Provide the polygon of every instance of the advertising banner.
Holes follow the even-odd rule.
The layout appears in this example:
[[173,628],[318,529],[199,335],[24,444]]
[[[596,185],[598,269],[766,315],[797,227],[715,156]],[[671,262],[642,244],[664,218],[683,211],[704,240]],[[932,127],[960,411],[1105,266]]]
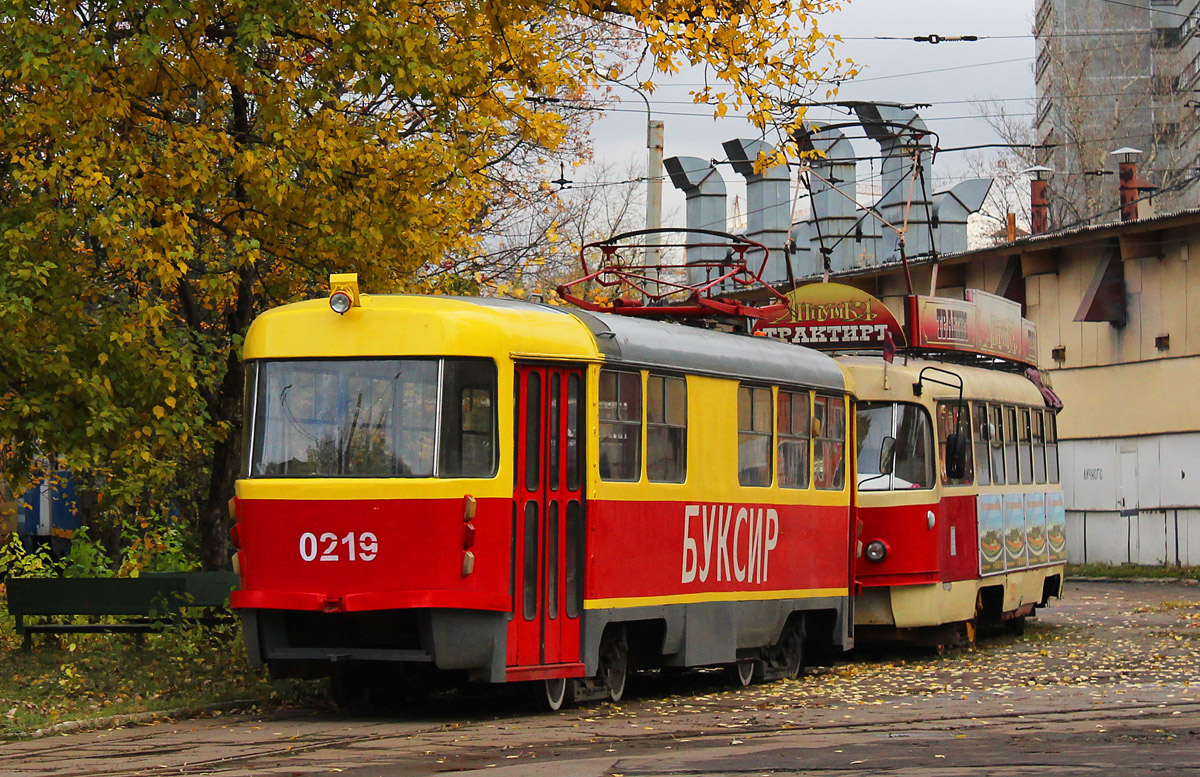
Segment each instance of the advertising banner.
[[912,323],[912,344],[915,348],[971,352],[1037,366],[1037,344],[1036,325],[1021,316],[1021,305],[999,296],[969,289],[964,300],[926,296],[911,297],[909,316]]
[[1002,496],[998,494],[980,494],[977,498],[978,533],[979,541],[979,559],[980,575],[986,575],[1000,573],[1006,571],[1004,552],[1004,517]]
[[1025,515],[1028,561],[1031,566],[1049,563],[1048,550],[1045,499],[1045,493],[1026,493],[1025,498]]
[[1063,493],[1059,491],[1046,493],[1047,533],[1047,539],[1049,559],[1050,563],[1066,563],[1067,557],[1065,507]]
[[1010,494],[1003,495],[1004,525],[1004,541],[1006,565],[1009,571],[1021,569],[1028,566],[1025,518],[1025,494]]
[[834,283],[816,283],[799,287],[788,294],[788,312],[778,319],[759,321],[754,328],[756,332],[772,338],[820,349],[883,348],[889,341],[896,347],[903,347],[906,342],[903,329],[893,314],[882,302],[866,292],[849,285]]

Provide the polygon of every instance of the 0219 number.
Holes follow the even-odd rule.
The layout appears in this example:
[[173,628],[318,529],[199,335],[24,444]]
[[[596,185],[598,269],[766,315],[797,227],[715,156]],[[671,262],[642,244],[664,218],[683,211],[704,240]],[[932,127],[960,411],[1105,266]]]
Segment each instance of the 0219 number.
[[325,532],[318,535],[311,532],[305,532],[300,536],[299,545],[300,556],[304,562],[319,561],[324,562],[345,560],[370,562],[376,558],[378,551],[378,541],[375,533],[365,532],[357,534],[350,532],[340,538],[332,532]]

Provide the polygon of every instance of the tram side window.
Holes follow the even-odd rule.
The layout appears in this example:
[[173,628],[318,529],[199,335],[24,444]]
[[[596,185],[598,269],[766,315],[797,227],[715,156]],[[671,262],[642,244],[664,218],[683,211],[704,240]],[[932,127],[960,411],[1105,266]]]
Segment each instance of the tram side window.
[[441,422],[440,477],[485,477],[493,474],[496,466],[495,437],[495,405],[494,401],[495,369],[491,362],[447,360],[444,370],[444,405]]
[[1033,450],[1031,442],[1031,429],[1030,412],[1028,408],[1020,408],[1018,423],[1018,445],[1020,460],[1021,484],[1033,484]]
[[972,407],[972,418],[975,449],[976,473],[976,481],[978,485],[990,485],[992,481],[990,447],[993,436],[987,405],[981,402],[973,402]]
[[773,429],[771,390],[767,388],[741,385],[738,390],[738,483],[743,486],[770,486],[772,477],[771,448]]
[[989,444],[993,482],[997,485],[1003,485],[1005,481],[1005,452],[1004,452],[1006,429],[1003,406],[991,405],[992,426],[990,430],[992,435]]
[[[937,422],[938,444],[941,477],[943,485],[967,485],[973,483],[972,447],[970,443],[971,430],[969,420],[966,416],[967,407],[956,402],[940,402],[937,407]],[[947,440],[950,434],[965,434],[968,439],[965,449],[966,461],[962,476],[957,478],[950,477],[946,467],[947,455]]]
[[1013,485],[1020,483],[1020,475],[1018,467],[1017,432],[1017,409],[1007,405],[1004,410],[1005,427],[1004,431],[1005,463],[1008,484]]
[[777,447],[779,486],[785,488],[807,489],[809,485],[809,472],[811,421],[810,395],[806,392],[795,392],[779,390],[777,401],[778,423],[778,440]]
[[1056,484],[1060,482],[1060,478],[1056,424],[1056,413],[1052,410],[1046,410],[1045,415],[1046,445],[1046,459],[1048,482]]
[[845,481],[845,403],[842,397],[816,396],[814,404],[814,478],[816,488],[824,490],[843,490]]
[[687,450],[687,392],[685,378],[650,375],[647,381],[647,476],[651,482],[683,483],[686,478]]
[[1034,479],[1037,484],[1046,484],[1046,472],[1044,422],[1042,411],[1034,409],[1031,413],[1033,445],[1033,463]]
[[641,375],[637,373],[601,370],[599,393],[599,431],[600,475],[602,479],[613,481],[635,481],[640,479],[641,428],[642,412]]

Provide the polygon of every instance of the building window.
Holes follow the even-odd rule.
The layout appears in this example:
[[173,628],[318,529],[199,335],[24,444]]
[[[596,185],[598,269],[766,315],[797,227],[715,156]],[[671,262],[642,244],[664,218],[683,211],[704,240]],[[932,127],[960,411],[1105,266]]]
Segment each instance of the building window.
[[647,477],[653,482],[683,483],[686,478],[687,415],[687,395],[686,382],[684,378],[649,375],[647,382]]
[[807,489],[809,485],[811,417],[810,396],[807,392],[795,392],[779,390],[777,403],[778,417],[778,463],[779,485],[785,488]]
[[600,475],[603,480],[618,481],[635,481],[640,479],[641,424],[642,414],[641,375],[637,373],[600,370],[599,408],[599,431]]
[[770,486],[772,473],[771,446],[773,426],[771,392],[769,388],[741,385],[738,390],[738,482],[744,486]]

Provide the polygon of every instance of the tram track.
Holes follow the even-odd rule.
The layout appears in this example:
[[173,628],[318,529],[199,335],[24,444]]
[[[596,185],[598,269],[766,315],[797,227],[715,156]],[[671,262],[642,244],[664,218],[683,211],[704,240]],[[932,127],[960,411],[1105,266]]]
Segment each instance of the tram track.
[[[714,731],[710,726],[664,732],[607,734],[599,732],[589,734],[587,743],[576,740],[509,743],[503,752],[513,755],[554,751],[556,757],[590,758],[610,756],[614,745],[626,745],[641,753],[668,745],[699,749],[728,746],[732,735],[747,742],[808,733],[841,736],[863,734],[875,739],[1000,726],[1021,719],[1030,729],[1065,720],[1077,727],[1088,723],[1146,721],[1187,713],[1200,714],[1200,702],[1180,701],[1149,705],[1133,703],[1102,706],[1081,706],[1005,712],[905,716],[885,721],[772,724],[750,724]],[[431,771],[461,771],[480,767],[496,761],[500,746],[438,742],[439,734],[453,735],[460,739],[481,729],[485,721],[471,721],[448,730],[444,723],[403,732],[394,731],[326,736],[314,735],[287,743],[246,745],[246,751],[218,757],[171,763],[130,765],[130,759],[144,760],[147,751],[128,748],[129,742],[123,742],[125,752],[111,749],[112,742],[78,744],[68,750],[78,755],[75,768],[55,769],[55,777],[128,777],[164,775],[217,775],[255,766],[256,762],[284,761],[299,756],[393,739],[406,741],[410,745],[387,751],[393,759],[427,763],[431,752],[447,761]],[[157,757],[182,752],[189,748],[147,744]],[[18,768],[9,773],[8,767],[17,766],[17,758],[0,758],[0,771],[14,775],[33,774]],[[634,770],[623,773],[652,776],[660,772]],[[105,759],[114,765],[108,769],[96,759]],[[137,741],[149,740],[157,734],[148,734]]]

